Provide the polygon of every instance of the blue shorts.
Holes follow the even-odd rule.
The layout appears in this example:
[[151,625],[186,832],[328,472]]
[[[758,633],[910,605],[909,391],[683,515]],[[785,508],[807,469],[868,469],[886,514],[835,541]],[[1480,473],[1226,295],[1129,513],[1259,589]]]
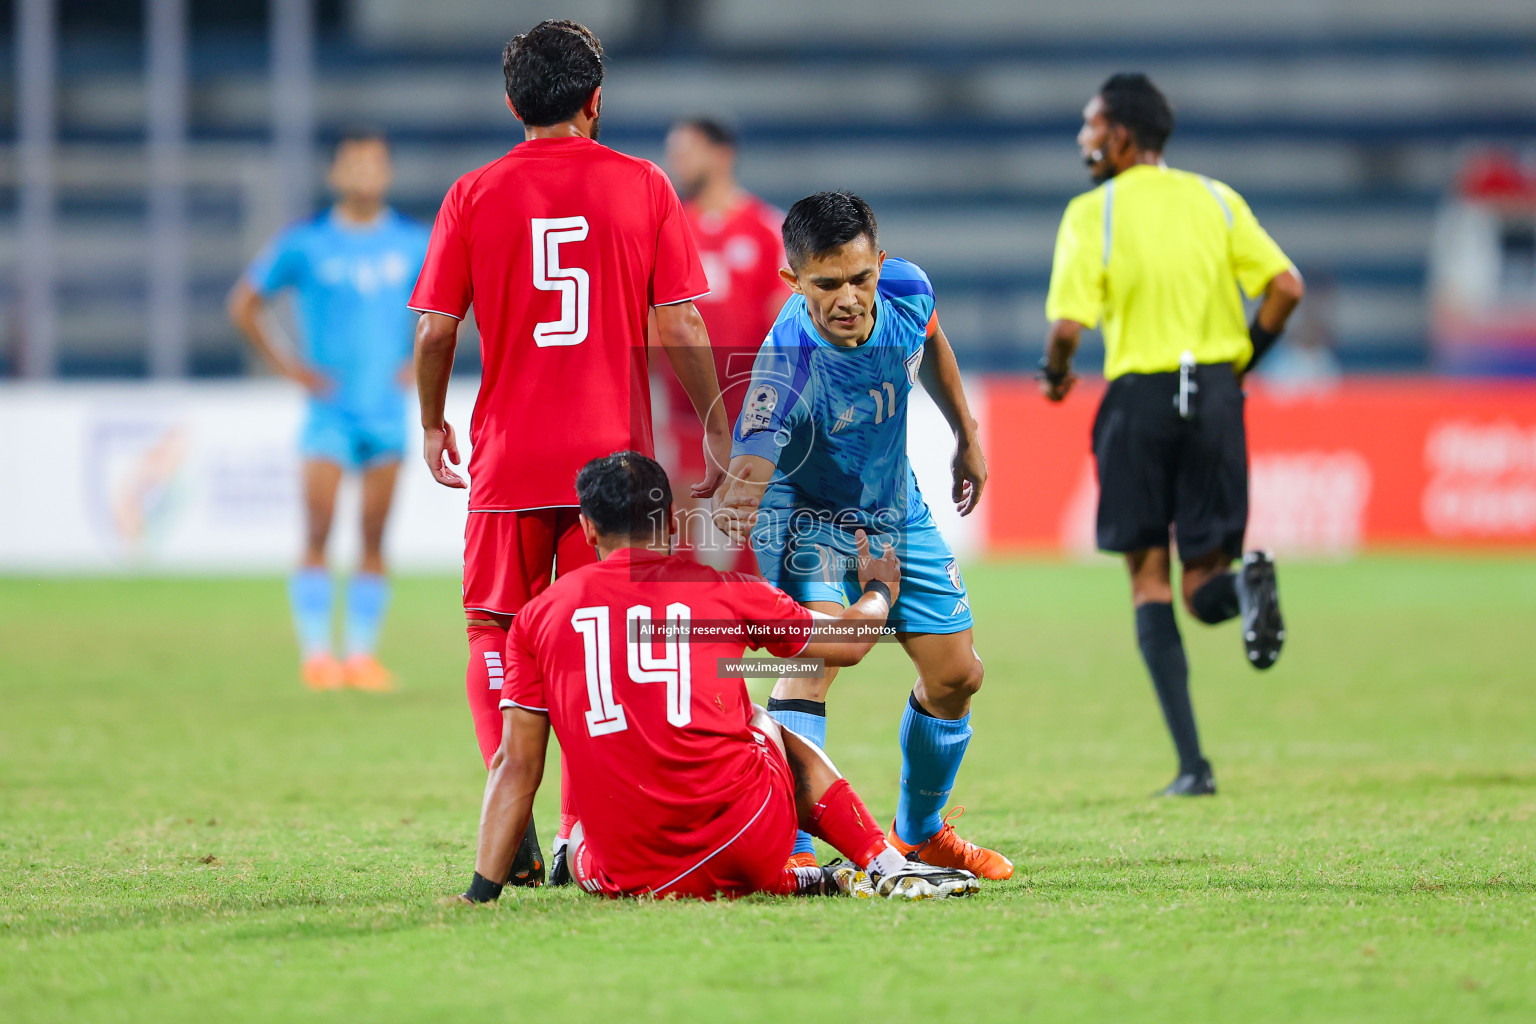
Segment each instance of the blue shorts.
[[[846,604],[857,599],[862,590],[858,582],[854,530],[806,513],[764,508],[753,531],[752,542],[765,579],[800,603],[824,601]],[[887,542],[895,542],[901,566],[901,587],[888,623],[900,632],[950,634],[970,629],[973,623],[966,586],[954,557],[925,504],[920,513],[894,534],[870,532],[872,553],[879,555]]]
[[348,469],[358,469],[389,461],[398,461],[403,457],[405,444],[404,410],[391,417],[378,416],[362,417],[333,405],[312,401],[301,436],[300,451],[304,458],[335,462]]

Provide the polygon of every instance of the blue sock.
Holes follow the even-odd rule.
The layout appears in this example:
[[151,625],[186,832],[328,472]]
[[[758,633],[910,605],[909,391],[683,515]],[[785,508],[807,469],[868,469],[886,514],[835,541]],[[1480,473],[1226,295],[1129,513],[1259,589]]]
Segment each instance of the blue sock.
[[332,652],[332,582],[328,571],[323,568],[301,568],[293,573],[289,582],[289,595],[295,628],[303,659]]
[[910,698],[900,726],[900,743],[902,750],[902,772],[895,823],[897,836],[909,844],[921,843],[937,833],[943,825],[942,811],[948,799],[972,732],[968,714],[959,720],[947,720],[934,717],[921,707],[914,694]]
[[348,656],[373,654],[377,646],[378,637],[390,594],[390,584],[384,576],[358,572],[352,578],[347,589],[346,648]]
[[[819,749],[824,749],[827,729],[825,703],[803,699],[770,699],[768,706],[769,715],[784,727],[792,731]],[[812,835],[803,831],[798,831],[793,851],[796,854],[813,852]]]

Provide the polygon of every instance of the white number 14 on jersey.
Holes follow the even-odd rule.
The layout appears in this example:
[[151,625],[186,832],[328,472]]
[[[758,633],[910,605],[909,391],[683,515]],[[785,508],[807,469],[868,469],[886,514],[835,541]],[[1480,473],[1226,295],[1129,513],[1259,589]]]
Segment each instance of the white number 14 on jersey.
[[[691,723],[691,666],[688,630],[692,612],[686,604],[672,603],[665,608],[666,631],[660,656],[655,653],[652,610],[643,604],[626,609],[626,666],[628,676],[633,683],[663,683],[666,687],[667,721],[679,729]],[[610,611],[605,605],[580,608],[572,615],[571,624],[583,640],[589,711],[585,715],[589,734],[594,737],[625,731],[629,723],[623,706],[616,700],[613,689],[610,641]]]

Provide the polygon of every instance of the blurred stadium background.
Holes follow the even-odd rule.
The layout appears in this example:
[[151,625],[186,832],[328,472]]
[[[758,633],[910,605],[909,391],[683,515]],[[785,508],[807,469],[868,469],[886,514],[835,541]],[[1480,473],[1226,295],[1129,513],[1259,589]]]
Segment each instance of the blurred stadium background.
[[[347,126],[380,126],[395,143],[398,209],[427,221],[454,177],[503,153],[521,134],[504,107],[498,52],[507,37],[547,15],[589,23],[610,51],[603,141],[656,160],[670,120],[695,113],[730,118],[740,129],[743,184],[781,206],[820,187],[852,187],[873,201],[886,247],[927,267],[989,432],[995,491],[980,522],[946,525],[967,552],[1086,547],[1093,483],[1085,444],[1091,397],[1048,410],[1025,377],[1039,356],[1050,253],[1063,204],[1089,184],[1073,144],[1082,104],[1112,70],[1145,69],[1174,100],[1179,118],[1168,161],[1225,180],[1242,192],[1309,281],[1308,298],[1253,402],[1255,540],[1298,551],[1347,552],[1365,544],[1536,543],[1536,384],[1536,287],[1536,7],[1526,0],[1309,0],[1284,6],[1215,0],[1081,0],[1071,3],[774,0],[442,0],[7,0],[0,156],[0,424],[14,443],[0,458],[8,482],[50,469],[49,492],[7,484],[0,505],[0,569],[283,567],[296,549],[299,524],[292,444],[300,397],[265,376],[224,316],[223,295],[258,245],[282,224],[324,203],[322,173],[330,142]],[[455,568],[462,505],[409,466],[391,537],[402,564]],[[914,430],[920,464],[942,475],[945,455]],[[466,344],[459,378],[472,382],[476,353]]]

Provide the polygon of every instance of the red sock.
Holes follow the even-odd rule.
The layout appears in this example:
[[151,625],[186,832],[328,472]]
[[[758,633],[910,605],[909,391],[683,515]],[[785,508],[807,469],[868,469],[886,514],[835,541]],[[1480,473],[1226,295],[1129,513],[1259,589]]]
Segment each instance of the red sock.
[[809,830],[813,835],[826,841],[860,868],[864,868],[885,849],[887,842],[884,832],[846,779],[840,778],[830,786],[822,798],[813,808]]
[[472,624],[467,626],[470,653],[466,679],[466,692],[477,740],[487,767],[500,744],[503,728],[503,720],[499,705],[504,673],[504,663],[507,632],[494,625]]
[[572,830],[578,819],[572,798],[572,786],[566,757],[562,751],[560,756],[561,776],[560,803],[560,824],[555,838],[568,841]]
[[[466,691],[478,743],[487,766],[499,747],[503,729],[503,717],[499,706],[504,674],[504,663],[507,632],[493,625],[478,624],[466,627],[471,651],[467,672]],[[561,818],[557,838],[568,839],[578,819],[571,796],[572,788],[565,757],[561,754]]]

